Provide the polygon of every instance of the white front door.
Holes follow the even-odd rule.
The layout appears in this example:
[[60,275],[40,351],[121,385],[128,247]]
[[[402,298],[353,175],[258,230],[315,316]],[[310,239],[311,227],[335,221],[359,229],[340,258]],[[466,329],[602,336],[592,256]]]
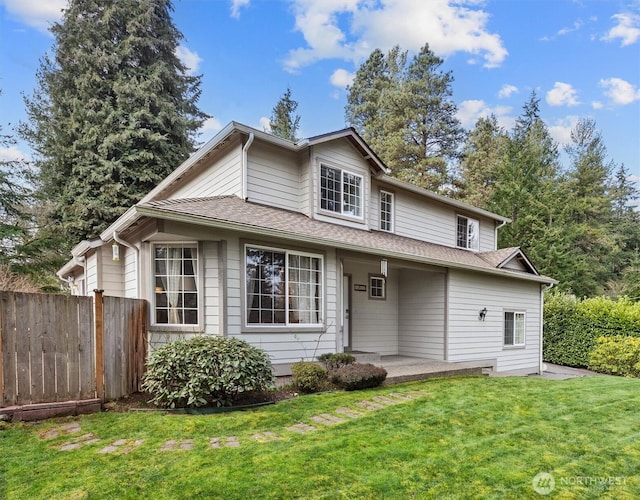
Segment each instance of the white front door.
[[350,312],[351,298],[351,275],[343,275],[343,291],[342,295],[343,303],[343,335],[342,333],[344,347],[350,347],[351,344],[350,339],[350,318],[351,310]]

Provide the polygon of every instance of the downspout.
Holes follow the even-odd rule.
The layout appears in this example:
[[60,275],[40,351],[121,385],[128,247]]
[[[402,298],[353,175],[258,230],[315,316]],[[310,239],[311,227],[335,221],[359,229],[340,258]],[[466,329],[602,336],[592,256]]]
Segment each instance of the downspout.
[[[79,257],[73,256],[73,262],[83,268],[83,273],[86,284],[87,277],[86,270],[86,259],[83,255]],[[66,279],[59,274],[57,274],[58,277],[60,281],[69,286],[69,282],[68,278],[72,275],[68,275]],[[74,276],[74,280],[75,282],[75,278]],[[86,294],[86,289],[85,292]]]
[[544,318],[544,292],[553,289],[554,283],[547,285],[546,291],[544,285],[541,285],[540,290],[540,321],[539,344],[539,374],[541,375],[543,372],[543,340]]
[[242,197],[243,201],[246,201],[248,197],[248,162],[247,153],[254,140],[254,132],[250,133],[247,141],[243,147],[242,152]]
[[141,298],[140,291],[141,286],[140,279],[140,270],[139,261],[140,263],[139,254],[139,249],[134,245],[130,243],[123,240],[118,236],[117,231],[113,231],[113,238],[115,242],[128,248],[133,250],[135,253],[136,280],[136,292],[137,298]]
[[502,227],[507,224],[507,221],[502,221],[500,224],[495,227],[495,242],[494,249],[497,250],[498,246],[498,230]]

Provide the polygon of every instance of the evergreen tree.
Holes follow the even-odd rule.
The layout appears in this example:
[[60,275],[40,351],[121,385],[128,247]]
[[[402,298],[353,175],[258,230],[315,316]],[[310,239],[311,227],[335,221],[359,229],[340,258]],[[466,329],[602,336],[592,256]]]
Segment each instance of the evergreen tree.
[[300,115],[294,115],[298,107],[298,102],[292,99],[291,88],[287,89],[273,109],[269,124],[272,134],[277,136],[294,142],[298,140],[297,136],[297,132],[299,128],[300,120]]
[[459,148],[465,134],[455,115],[457,110],[452,98],[452,74],[440,71],[443,60],[434,55],[427,44],[413,58],[407,66],[407,54],[396,45],[385,57],[380,50],[375,50],[357,71],[353,84],[348,89],[348,102],[345,109],[346,121],[357,129],[363,137],[392,170],[392,174],[400,178],[435,191],[445,188],[453,180],[448,164],[459,156]]
[[37,75],[38,87],[31,98],[25,98],[29,120],[20,130],[38,155],[36,162],[39,169],[40,196],[49,201],[47,207],[48,227],[69,245],[88,237],[95,237],[127,208],[138,200],[190,154],[194,147],[194,135],[206,116],[196,106],[200,93],[200,76],[187,76],[185,67],[176,56],[175,50],[182,37],[171,21],[171,0],[72,0],[61,21],[50,28],[54,38],[53,57],[44,57]]

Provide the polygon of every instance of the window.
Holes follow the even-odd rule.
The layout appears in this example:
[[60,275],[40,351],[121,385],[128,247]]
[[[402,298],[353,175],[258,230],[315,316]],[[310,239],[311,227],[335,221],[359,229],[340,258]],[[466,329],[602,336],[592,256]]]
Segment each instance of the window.
[[369,299],[386,299],[386,280],[384,276],[374,275],[369,275]]
[[521,312],[504,312],[504,346],[523,346],[525,343],[525,314]]
[[473,250],[479,250],[479,221],[462,216],[457,216],[457,247]]
[[339,169],[321,165],[321,209],[345,215],[357,217],[362,217],[362,191],[363,177],[358,175],[343,171]]
[[394,218],[393,209],[394,197],[393,193],[391,193],[384,191],[380,191],[380,228],[382,231],[393,232],[393,216]]
[[154,245],[155,305],[155,323],[171,325],[198,325],[198,306],[197,245]]
[[322,257],[318,255],[288,251],[247,246],[245,251],[246,255],[246,325],[275,325],[284,326],[294,324],[317,325],[321,323],[322,298]]

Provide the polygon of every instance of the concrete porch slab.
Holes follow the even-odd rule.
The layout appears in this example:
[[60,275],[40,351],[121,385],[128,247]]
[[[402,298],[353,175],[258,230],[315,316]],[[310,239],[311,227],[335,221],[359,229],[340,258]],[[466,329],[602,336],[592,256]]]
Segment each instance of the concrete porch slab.
[[483,369],[489,368],[493,368],[495,361],[489,360],[466,362],[450,362],[417,358],[405,356],[381,356],[379,361],[373,364],[383,367],[387,372],[387,377],[384,383],[389,385],[399,383],[439,377],[459,376],[468,375],[483,375]]

